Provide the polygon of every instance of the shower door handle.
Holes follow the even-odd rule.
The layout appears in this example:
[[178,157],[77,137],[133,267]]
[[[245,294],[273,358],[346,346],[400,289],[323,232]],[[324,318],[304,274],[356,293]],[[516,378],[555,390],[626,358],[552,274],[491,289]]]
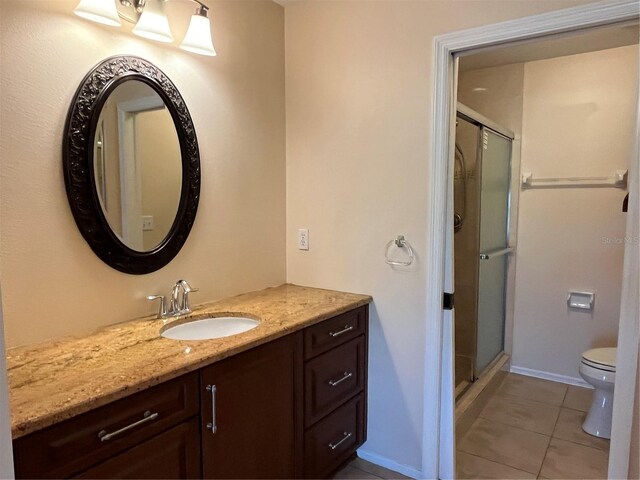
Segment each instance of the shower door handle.
[[505,248],[499,249],[487,252],[481,252],[479,255],[480,260],[488,260],[501,256],[513,253],[514,249],[511,247],[507,247]]

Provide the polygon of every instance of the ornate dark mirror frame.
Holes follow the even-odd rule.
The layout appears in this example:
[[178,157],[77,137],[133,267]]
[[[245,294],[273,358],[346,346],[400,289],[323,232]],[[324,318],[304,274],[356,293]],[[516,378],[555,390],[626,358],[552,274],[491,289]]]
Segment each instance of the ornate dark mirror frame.
[[[150,62],[134,56],[116,56],[104,60],[90,71],[82,81],[76,93],[67,116],[63,146],[63,163],[65,184],[70,207],[79,230],[96,255],[111,267],[127,274],[146,274],[160,269],[170,262],[178,253],[184,244],[195,220],[200,194],[200,165],[199,152],[195,129],[186,105],[178,90],[168,77]],[[163,100],[174,121],[180,145],[182,161],[182,184],[180,201],[172,227],[162,243],[149,252],[135,251],[125,245],[111,229],[101,207],[94,178],[93,144],[98,121],[103,105],[110,94],[118,85],[127,80],[142,81],[154,89]]]

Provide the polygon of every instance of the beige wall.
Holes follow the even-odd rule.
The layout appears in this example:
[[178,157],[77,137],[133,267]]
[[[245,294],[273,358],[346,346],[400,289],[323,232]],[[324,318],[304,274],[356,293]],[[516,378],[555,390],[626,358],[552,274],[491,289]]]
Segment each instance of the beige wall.
[[[482,114],[497,124],[507,128],[519,136],[522,131],[522,112],[524,69],[524,62],[474,70],[460,70],[458,80],[458,101]],[[465,58],[461,58],[461,65]]]
[[[169,46],[139,39],[128,32],[129,27],[116,29],[87,22],[73,15],[77,0],[5,0],[0,3],[1,20],[0,143],[0,220],[2,224],[0,255],[6,340],[9,347],[72,334],[84,333],[101,326],[156,312],[156,307],[145,300],[146,294],[165,293],[179,277],[201,289],[192,299],[196,303],[285,282],[284,14],[282,7],[269,1],[215,1],[210,4],[217,58],[197,56]],[[170,264],[158,272],[141,276],[126,275],[108,267],[93,254],[76,227],[67,202],[62,174],[61,149],[64,123],[72,97],[84,75],[101,60],[115,54],[135,54],[150,60],[167,74],[180,90],[190,111],[198,136],[202,166],[202,193],[197,219],[183,250]],[[193,9],[189,2],[169,2],[167,6],[176,38],[181,39]]]
[[166,237],[170,230],[175,218],[180,200],[182,182],[181,161],[179,141],[170,112],[164,107],[163,109],[145,112],[136,115],[136,155],[141,163],[142,205],[141,215],[152,215],[154,225],[152,230],[143,230],[143,246],[145,251],[151,250],[160,244]]
[[[432,51],[434,35],[585,3],[577,1],[455,1],[344,1],[294,2],[286,7],[287,163],[287,280],[301,284],[370,293],[375,299],[371,314],[368,441],[360,453],[409,474],[420,475],[423,416],[435,414],[422,411],[424,342],[425,234],[429,211],[426,186],[431,150]],[[417,251],[417,264],[407,269],[393,269],[384,263],[384,244],[399,234],[404,234]],[[296,231],[303,226],[310,229],[310,251],[296,249]]]
[[[590,348],[616,345],[619,319],[626,215],[620,211],[625,192],[619,189],[580,188],[568,189],[522,190],[520,194],[517,258],[513,365],[579,379],[578,366],[581,353]],[[638,46],[631,46],[608,50],[527,63],[525,67],[522,148],[522,171],[540,177],[609,176],[617,169],[628,169],[634,143],[638,70]],[[565,303],[569,290],[596,292],[594,312],[570,311]]]
[[[118,121],[118,105],[122,102],[130,101],[137,97],[145,97],[157,95],[151,87],[140,81],[130,81],[122,84],[112,91],[102,107],[99,119],[103,122],[104,138],[103,152],[104,160],[105,182],[106,211],[105,216],[113,232],[121,239],[123,238],[121,194],[120,135]],[[104,213],[105,205],[103,200],[102,207]]]

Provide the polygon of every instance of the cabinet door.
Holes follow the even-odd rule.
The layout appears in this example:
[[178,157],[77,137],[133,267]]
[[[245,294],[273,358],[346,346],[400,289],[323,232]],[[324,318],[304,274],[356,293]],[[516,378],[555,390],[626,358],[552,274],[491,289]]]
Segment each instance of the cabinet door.
[[194,418],[154,437],[82,473],[74,478],[106,479],[176,479],[199,478],[201,469],[200,460],[200,442],[198,418]]
[[203,478],[291,478],[299,476],[301,439],[302,425],[300,410],[296,411],[296,396],[301,389],[296,387],[302,376],[302,340],[300,334],[293,334],[201,369],[202,413]]

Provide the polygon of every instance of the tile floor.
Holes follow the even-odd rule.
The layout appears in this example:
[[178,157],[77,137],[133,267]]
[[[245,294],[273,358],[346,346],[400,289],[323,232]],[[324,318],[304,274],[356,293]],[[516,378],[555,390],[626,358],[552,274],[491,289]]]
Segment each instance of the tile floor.
[[333,479],[338,480],[398,480],[407,479],[411,478],[393,471],[366,461],[360,458],[356,458],[340,470],[333,476]]
[[[591,436],[582,431],[581,426],[591,401],[592,390],[509,373],[466,434],[457,442],[457,479],[605,479],[607,475],[609,441]],[[407,479],[403,475],[356,458],[335,474],[334,480],[352,480]]]
[[476,479],[605,479],[607,475],[609,441],[588,435],[580,428],[591,402],[592,390],[513,374],[509,374],[465,435],[457,440],[457,478]]

